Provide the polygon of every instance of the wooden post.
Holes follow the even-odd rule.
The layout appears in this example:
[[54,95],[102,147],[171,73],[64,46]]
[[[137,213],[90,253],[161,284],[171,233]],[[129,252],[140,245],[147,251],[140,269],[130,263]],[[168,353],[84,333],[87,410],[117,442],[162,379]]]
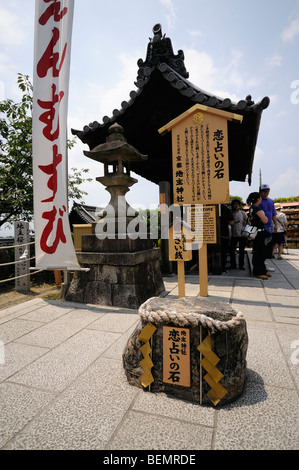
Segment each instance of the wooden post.
[[185,269],[184,262],[192,259],[192,250],[187,247],[187,242],[191,237],[191,230],[186,231],[183,234],[183,225],[181,220],[176,220],[173,224],[169,229],[169,259],[177,262],[178,286],[178,298],[185,297]]
[[70,282],[70,272],[66,269],[64,269],[63,272],[63,278],[64,282],[62,284],[60,296],[60,298],[64,300],[66,295],[67,294]]
[[199,250],[199,270],[200,292],[200,296],[205,297],[209,296],[208,295],[208,273],[207,252],[207,244],[203,243],[201,248]]
[[216,243],[212,248],[211,246],[212,260],[212,271],[214,275],[221,275],[222,271],[221,252],[221,241],[220,222],[219,209],[219,205],[216,205],[216,232],[217,234],[216,239],[217,239]]
[[185,297],[185,271],[184,262],[183,260],[179,260],[177,263],[178,277],[178,298]]
[[61,286],[62,282],[62,280],[61,271],[59,270],[54,270],[55,282],[56,287],[57,287]]
[[159,182],[160,200],[161,226],[161,239],[160,243],[161,255],[161,260],[162,270],[163,274],[171,274],[173,271],[173,262],[169,260],[169,244],[168,237],[166,237],[164,232],[167,225],[167,231],[170,224],[171,224],[169,207],[171,206],[171,190],[170,183],[166,181]]

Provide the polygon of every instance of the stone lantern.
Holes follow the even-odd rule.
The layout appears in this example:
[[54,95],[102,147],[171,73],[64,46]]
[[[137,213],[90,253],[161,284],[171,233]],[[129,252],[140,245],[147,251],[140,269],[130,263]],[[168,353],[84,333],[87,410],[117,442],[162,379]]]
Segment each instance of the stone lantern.
[[116,238],[123,239],[125,234],[130,235],[127,231],[129,224],[139,214],[126,202],[125,195],[131,186],[138,182],[138,180],[130,176],[130,164],[147,160],[147,156],[143,155],[128,143],[124,136],[124,129],[115,122],[108,130],[109,134],[104,144],[100,144],[91,151],[84,151],[84,154],[88,157],[104,164],[104,176],[95,179],[105,186],[111,197],[109,204],[102,211],[97,214],[99,218],[94,225],[94,233],[101,234],[104,228],[103,225],[107,226],[105,233],[111,240],[114,234]]
[[143,231],[139,226],[138,213],[127,202],[125,196],[131,186],[139,182],[134,178],[130,176],[130,164],[146,160],[147,156],[143,155],[136,149],[128,143],[124,135],[124,129],[116,123],[109,128],[109,133],[105,143],[97,146],[90,151],[84,151],[85,156],[104,164],[104,175],[95,179],[105,186],[111,197],[108,205],[97,214],[98,218],[92,225],[92,234],[82,235],[82,252],[77,253],[78,260],[82,268],[89,268],[89,271],[76,271],[65,299],[79,302],[137,308],[148,298],[159,294],[165,290],[160,265],[160,248],[154,248],[145,226]]

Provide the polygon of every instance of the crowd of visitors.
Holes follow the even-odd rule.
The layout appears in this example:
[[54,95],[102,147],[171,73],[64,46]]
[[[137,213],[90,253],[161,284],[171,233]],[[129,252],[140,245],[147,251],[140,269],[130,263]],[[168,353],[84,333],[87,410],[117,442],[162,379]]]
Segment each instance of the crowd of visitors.
[[252,249],[253,255],[252,259],[253,271],[253,276],[265,280],[272,276],[270,272],[275,269],[266,266],[266,259],[274,258],[275,250],[278,249],[278,260],[282,259],[282,254],[285,241],[285,235],[287,228],[287,219],[285,215],[281,210],[280,204],[274,204],[273,200],[269,198],[270,188],[269,184],[262,184],[259,192],[253,192],[249,194],[247,201],[249,207],[248,216],[241,206],[240,200],[234,199],[231,203],[231,209],[225,205],[221,205],[220,227],[221,235],[222,263],[222,272],[227,273],[226,268],[227,256],[229,253],[230,261],[229,269],[237,269],[236,256],[236,251],[238,246],[238,269],[245,269],[244,262],[246,239],[242,233],[246,224],[256,227],[256,235],[253,241]]

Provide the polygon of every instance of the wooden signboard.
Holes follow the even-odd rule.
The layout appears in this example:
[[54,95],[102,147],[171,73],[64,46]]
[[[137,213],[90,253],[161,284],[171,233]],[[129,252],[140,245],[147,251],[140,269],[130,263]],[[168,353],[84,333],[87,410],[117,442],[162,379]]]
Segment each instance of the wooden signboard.
[[242,121],[242,116],[202,105],[197,104],[158,130],[162,134],[168,131],[172,132],[173,181],[174,203],[181,205],[192,204],[220,204],[229,202],[229,173],[227,120]]
[[190,261],[192,258],[192,251],[188,242],[194,238],[190,231],[186,231],[179,221],[178,223],[172,225],[169,230],[169,260],[174,261]]
[[163,326],[163,382],[186,387],[190,387],[190,333],[189,329],[176,327],[171,327]]
[[[161,135],[171,130],[172,135],[173,190],[173,202],[181,206],[188,205],[202,205],[224,204],[229,202],[229,170],[227,121],[235,121],[241,124],[243,116],[198,104],[197,104],[158,130]],[[200,289],[200,296],[208,296],[207,242],[203,241],[199,253]],[[203,236],[208,237],[208,229],[203,229]],[[214,239],[212,234],[216,229],[216,222],[210,236]]]
[[184,297],[185,295],[185,269],[184,262],[192,260],[192,251],[190,243],[194,236],[190,229],[186,228],[181,221],[174,221],[173,225],[169,229],[169,261],[177,261],[178,281],[178,294],[179,298]]
[[216,216],[216,205],[201,205],[199,204],[195,206],[187,207],[187,223],[191,226],[194,231],[194,243],[198,243],[200,248],[201,243],[213,244],[217,243]]

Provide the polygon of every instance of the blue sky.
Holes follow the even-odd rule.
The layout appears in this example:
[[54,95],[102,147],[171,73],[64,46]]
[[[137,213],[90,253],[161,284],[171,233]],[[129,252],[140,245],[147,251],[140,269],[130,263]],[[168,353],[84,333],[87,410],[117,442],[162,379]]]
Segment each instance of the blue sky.
[[[202,0],[117,0],[75,0],[71,61],[68,127],[81,129],[87,124],[96,120],[101,122],[104,115],[111,116],[114,109],[119,108],[122,101],[128,100],[130,91],[136,89],[134,84],[137,74],[137,59],[145,59],[147,46],[154,25],[161,22],[163,33],[172,39],[174,51],[183,50],[190,81],[199,87],[223,98],[229,97],[236,102],[250,94],[255,102],[268,95],[271,100],[270,107],[263,113],[254,161],[252,185],[238,182],[230,182],[230,195],[240,195],[245,201],[250,192],[258,189],[260,169],[264,183],[271,185],[270,198],[299,196],[298,133],[299,99],[299,0],[293,0]],[[34,20],[35,0],[0,0],[0,99],[10,98],[17,100],[20,96],[16,83],[18,72],[32,76],[33,64]],[[79,141],[69,155],[69,167],[90,168],[90,175],[95,181],[84,186],[89,195],[84,198],[87,204],[102,206],[108,202],[110,196],[94,178],[103,174],[102,165],[90,160],[83,155],[83,150],[89,149]],[[139,207],[149,207],[158,203],[158,187],[137,176],[139,183],[132,187],[127,197],[130,204]]]

